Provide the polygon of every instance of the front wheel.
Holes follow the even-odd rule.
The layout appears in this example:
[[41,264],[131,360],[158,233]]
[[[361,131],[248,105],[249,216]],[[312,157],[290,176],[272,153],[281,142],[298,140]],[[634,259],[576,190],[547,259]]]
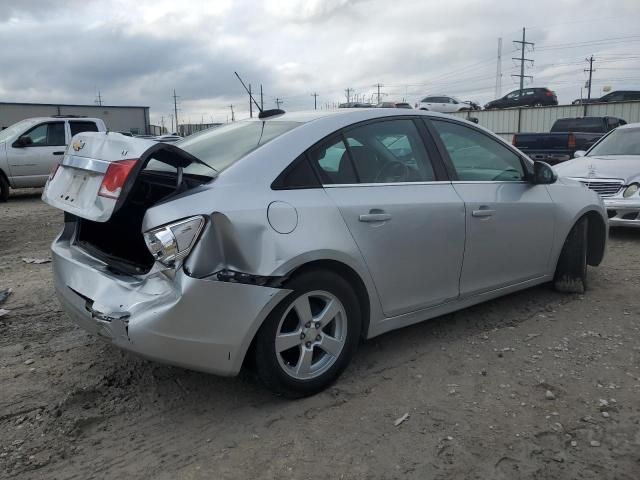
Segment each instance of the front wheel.
[[262,382],[275,393],[291,398],[296,398],[314,394],[326,388],[339,376],[349,363],[358,345],[361,326],[361,314],[356,294],[345,279],[330,271],[315,270],[303,273],[293,279],[284,287],[293,290],[273,311],[265,321],[257,334],[255,343],[256,371]]
[[584,293],[587,287],[587,252],[588,240],[587,235],[588,219],[584,216],[575,224],[566,239],[559,258],[554,278],[554,286],[557,291],[567,293]]

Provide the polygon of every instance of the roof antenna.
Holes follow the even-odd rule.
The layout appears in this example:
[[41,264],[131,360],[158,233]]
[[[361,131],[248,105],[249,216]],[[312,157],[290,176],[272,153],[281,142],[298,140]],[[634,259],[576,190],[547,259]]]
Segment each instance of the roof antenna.
[[251,99],[256,106],[260,113],[262,113],[262,108],[258,104],[252,95],[237,72],[234,71],[234,73],[244,88],[245,90],[249,95]]
[[241,83],[245,90],[249,95],[251,99],[259,111],[260,112],[258,116],[259,119],[267,118],[273,116],[280,115],[285,113],[285,111],[280,109],[263,110],[258,104],[247,87],[246,86],[241,78],[235,70],[234,73],[238,79]]

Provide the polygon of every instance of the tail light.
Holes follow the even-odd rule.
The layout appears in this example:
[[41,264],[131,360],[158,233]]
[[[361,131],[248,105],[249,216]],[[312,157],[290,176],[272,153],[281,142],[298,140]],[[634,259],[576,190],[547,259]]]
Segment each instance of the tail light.
[[573,133],[569,133],[568,138],[568,144],[567,144],[570,149],[575,148],[576,148],[576,138],[574,134]]
[[186,257],[190,252],[197,239],[199,234],[203,227],[205,222],[203,216],[195,216],[151,230],[144,233],[144,239],[148,249],[155,260],[170,268],[176,267],[176,262]]
[[555,92],[551,91],[546,91],[545,94],[547,96],[555,96]]
[[516,135],[513,135],[512,141],[512,145],[514,145],[515,147],[516,143]]
[[130,173],[137,161],[137,159],[130,159],[113,162],[109,165],[101,184],[98,194],[100,196],[113,199],[118,199],[121,193],[123,187]]

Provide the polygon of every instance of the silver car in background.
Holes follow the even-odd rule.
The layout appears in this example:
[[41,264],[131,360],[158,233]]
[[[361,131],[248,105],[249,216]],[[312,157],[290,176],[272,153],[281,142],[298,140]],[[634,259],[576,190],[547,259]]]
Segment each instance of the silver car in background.
[[326,387],[345,369],[361,340],[551,280],[561,291],[584,292],[588,265],[598,265],[603,258],[607,236],[606,214],[599,197],[580,183],[558,177],[546,163],[534,163],[497,136],[468,122],[433,113],[396,109],[344,110],[335,112],[261,113],[261,118],[237,122],[191,136],[175,144],[156,143],[112,134],[79,134],[45,187],[44,201],[65,211],[65,229],[52,245],[55,288],[63,306],[79,325],[124,349],[163,362],[222,375],[235,375],[249,358],[262,381],[275,392],[292,397],[312,394]]
[[601,139],[586,152],[580,151],[576,152],[576,158],[561,164],[555,168],[558,174],[576,179],[599,194],[603,199],[609,219],[610,226],[640,227],[640,123],[620,126]]

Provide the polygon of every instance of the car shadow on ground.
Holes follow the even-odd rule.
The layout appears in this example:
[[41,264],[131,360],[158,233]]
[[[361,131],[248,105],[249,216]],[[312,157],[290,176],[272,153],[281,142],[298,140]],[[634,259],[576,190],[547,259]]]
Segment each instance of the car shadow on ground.
[[614,227],[609,229],[609,236],[618,240],[625,240],[636,241],[640,240],[640,229],[636,228],[626,227]]
[[30,200],[36,198],[40,198],[43,192],[43,188],[26,188],[24,189],[12,190],[7,203],[9,204],[26,200]]
[[[434,349],[440,349],[446,343],[475,336],[492,330],[513,327],[537,315],[550,305],[558,306],[570,300],[573,296],[556,293],[548,284],[535,287],[381,335],[362,343],[350,365],[337,382],[322,395],[335,395],[335,391],[359,389],[383,371],[399,367]],[[256,377],[248,361],[238,377],[226,378],[137,359],[133,355],[112,353],[121,357],[115,360],[115,377],[127,375],[127,382],[117,381],[108,383],[150,393],[146,386],[153,384],[155,395],[165,398],[175,393],[182,397],[181,405],[186,408],[201,408],[203,399],[212,407],[233,408],[274,406],[291,401],[276,396],[265,389]]]

